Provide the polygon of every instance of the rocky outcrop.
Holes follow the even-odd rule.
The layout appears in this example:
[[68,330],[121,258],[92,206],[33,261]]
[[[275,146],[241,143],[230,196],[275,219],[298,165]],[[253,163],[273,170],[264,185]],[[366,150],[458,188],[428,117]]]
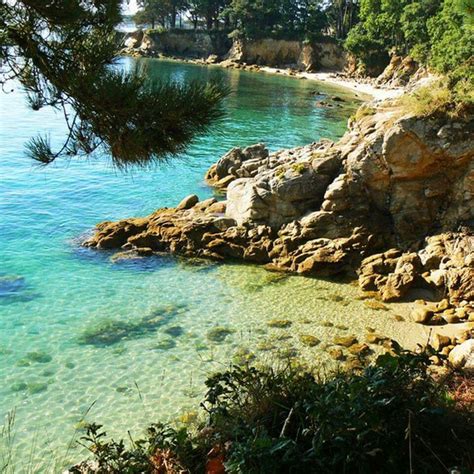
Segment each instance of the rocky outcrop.
[[418,71],[420,67],[418,63],[414,59],[409,56],[403,57],[396,55],[392,55],[390,63],[376,80],[376,84],[391,87],[402,87],[407,86],[410,81]]
[[[400,300],[413,288],[429,288],[438,289],[453,304],[470,301],[474,301],[474,234],[467,229],[463,232],[447,232],[426,238],[424,245],[418,252],[409,252],[403,253],[397,249],[392,249],[383,253],[373,255],[361,262],[359,282],[361,288],[366,291],[378,291],[384,301]],[[431,319],[430,314],[449,309],[448,307],[434,309],[426,307],[422,307],[419,312],[419,322],[426,323]],[[445,319],[450,319],[452,315],[448,312]]]
[[138,31],[128,33],[124,35],[123,42],[123,46],[128,49],[132,49],[139,48],[141,45],[144,37],[144,33],[143,30],[136,30]]
[[230,63],[238,63],[253,64],[261,66],[280,67],[292,67],[308,71],[314,71],[324,69],[342,71],[346,65],[346,53],[338,44],[332,41],[308,42],[284,40],[267,39],[253,40],[235,39],[226,59]]
[[466,121],[446,121],[442,119],[421,120],[411,117],[400,117],[398,108],[381,110],[354,123],[348,133],[336,144],[325,141],[294,149],[269,154],[260,147],[261,152],[246,156],[247,151],[232,150],[209,171],[207,179],[217,178],[220,186],[227,187],[227,215],[241,224],[268,224],[276,228],[299,218],[303,221],[312,221],[311,227],[319,229],[319,237],[333,238],[359,225],[380,232],[396,245],[414,242],[432,233],[453,229],[458,223],[467,222],[474,218],[474,158],[473,125]]
[[[449,120],[438,118],[420,119],[402,115],[398,107],[385,103],[350,126],[345,136],[336,143],[325,140],[302,147],[270,153],[262,144],[232,150],[211,167],[206,176],[208,183],[227,191],[227,200],[218,202],[214,199],[198,202],[196,195],[184,199],[176,209],[162,209],[145,218],[100,224],[95,234],[85,245],[101,249],[115,249],[141,255],[165,251],[184,255],[223,259],[231,258],[268,265],[272,269],[310,275],[329,275],[358,271],[361,289],[378,292],[386,302],[404,298],[413,288],[429,288],[437,297],[445,297],[449,305],[440,309],[420,308],[418,319],[429,321],[436,312],[443,311],[447,319],[469,319],[474,299],[474,243],[471,228],[474,217],[474,150],[472,121]],[[465,309],[456,313],[452,305]]]
[[159,32],[145,32],[139,31],[132,33],[126,35],[123,43],[125,47],[125,52],[132,54],[137,54],[147,56],[156,56],[160,55],[171,56],[175,56],[185,58],[207,58],[211,56],[215,56],[217,61],[221,58],[226,55],[232,43],[223,32],[209,32],[197,30],[174,30]]
[[181,58],[196,59],[203,60],[210,64],[214,64],[224,59],[223,65],[238,67],[244,65],[279,67],[290,67],[305,71],[329,70],[342,71],[346,65],[346,54],[340,45],[329,39],[317,42],[308,42],[270,39],[252,40],[236,39],[232,42],[224,32],[214,31],[210,32],[197,30],[172,30],[160,32],[145,32],[139,30],[135,32],[126,34],[122,42],[125,54],[144,56],[175,56]]

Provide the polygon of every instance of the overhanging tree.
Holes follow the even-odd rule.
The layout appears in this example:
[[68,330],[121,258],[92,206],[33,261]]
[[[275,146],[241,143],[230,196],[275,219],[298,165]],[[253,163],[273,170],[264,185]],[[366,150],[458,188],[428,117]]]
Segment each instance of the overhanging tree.
[[201,84],[153,83],[137,70],[126,73],[113,66],[120,48],[115,28],[120,21],[120,0],[37,0],[7,1],[0,2],[0,80],[3,86],[12,79],[18,80],[26,90],[29,104],[35,110],[50,106],[63,112],[69,132],[64,144],[55,151],[47,137],[33,138],[28,145],[31,156],[41,163],[47,164],[64,155],[89,155],[101,147],[108,152],[117,166],[147,163],[183,152],[196,135],[207,130],[211,124],[223,115],[222,102],[226,91],[215,83]]

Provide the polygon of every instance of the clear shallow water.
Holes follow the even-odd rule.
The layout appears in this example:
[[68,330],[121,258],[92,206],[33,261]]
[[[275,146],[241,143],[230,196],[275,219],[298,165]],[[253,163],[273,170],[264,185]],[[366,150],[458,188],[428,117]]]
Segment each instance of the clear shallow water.
[[[15,472],[52,472],[83,456],[76,446],[68,450],[67,444],[81,433],[82,419],[103,423],[111,435],[126,438],[128,429],[136,436],[151,420],[168,419],[196,407],[207,375],[250,351],[268,362],[287,357],[288,351],[296,350],[311,361],[318,355],[320,365],[330,363],[321,348],[308,349],[299,344],[298,334],[312,334],[327,342],[345,330],[321,326],[322,320],[351,326],[350,333],[362,333],[368,324],[391,335],[401,335],[405,325],[394,321],[392,312],[372,312],[354,298],[357,290],[351,286],[297,277],[281,278],[253,266],[192,263],[167,257],[132,262],[112,263],[111,255],[79,248],[78,239],[100,221],[147,214],[160,207],[175,205],[183,197],[194,192],[204,199],[213,193],[202,181],[206,169],[231,147],[266,142],[274,149],[305,144],[323,137],[337,139],[344,131],[346,122],[356,105],[350,101],[341,109],[315,108],[314,90],[354,99],[343,91],[307,81],[267,75],[141,59],[151,77],[170,77],[176,80],[222,78],[234,91],[227,101],[228,117],[213,133],[196,141],[184,158],[165,166],[121,174],[105,160],[62,161],[45,169],[33,166],[24,153],[24,142],[38,132],[49,133],[58,144],[65,132],[62,117],[49,110],[33,113],[26,108],[20,90],[0,97],[0,418],[15,410],[14,443]],[[115,325],[108,345],[86,344],[93,328],[112,320]],[[221,343],[209,339],[209,332],[218,326],[230,332]],[[288,329],[271,328],[265,323],[273,318],[287,319],[293,322]],[[0,439],[0,463],[5,453],[5,439]],[[126,59],[124,68],[133,61]]]

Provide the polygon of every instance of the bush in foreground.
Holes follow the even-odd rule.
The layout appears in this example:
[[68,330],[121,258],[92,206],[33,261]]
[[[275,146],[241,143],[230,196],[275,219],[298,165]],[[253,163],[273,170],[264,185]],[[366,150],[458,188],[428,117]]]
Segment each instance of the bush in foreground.
[[94,456],[95,465],[94,472],[149,473],[199,473],[203,472],[256,473],[436,473],[445,473],[456,466],[459,472],[471,472],[474,460],[469,449],[474,438],[474,429],[468,412],[457,409],[442,385],[427,374],[428,356],[404,352],[395,356],[385,355],[359,373],[337,373],[325,380],[320,380],[311,373],[293,368],[277,371],[270,368],[236,367],[212,377],[207,381],[208,391],[202,406],[206,412],[206,422],[197,428],[174,428],[160,424],[149,427],[146,439],[136,442],[128,449],[123,442],[107,441],[99,425],[91,425],[84,440]]

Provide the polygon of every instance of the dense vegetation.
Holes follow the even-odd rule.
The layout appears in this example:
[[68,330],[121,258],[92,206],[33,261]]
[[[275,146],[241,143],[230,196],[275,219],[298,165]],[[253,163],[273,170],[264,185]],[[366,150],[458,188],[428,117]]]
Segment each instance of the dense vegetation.
[[153,160],[182,152],[194,137],[208,128],[210,124],[222,115],[221,102],[225,93],[215,84],[200,84],[150,83],[140,71],[123,72],[113,67],[120,50],[115,29],[121,19],[121,0],[24,0],[20,1],[1,1],[0,6],[0,83],[5,91],[10,80],[19,81],[27,93],[28,101],[33,111],[49,105],[63,113],[69,132],[65,142],[54,151],[48,137],[34,138],[29,145],[30,154],[41,163],[47,164],[64,155],[89,155],[99,148],[105,149],[117,165],[144,164]]
[[177,23],[176,17],[190,21],[194,28],[203,27],[209,30],[214,29],[225,29],[250,38],[265,37],[293,38],[298,39],[319,35],[324,31],[330,29],[337,38],[344,38],[349,30],[356,21],[358,8],[357,0],[332,0],[330,2],[319,0],[163,0],[140,0],[139,4],[141,8],[135,18],[137,24],[160,25],[164,27],[175,27]]
[[390,54],[410,55],[420,63],[428,64],[439,72],[446,73],[462,65],[470,65],[470,74],[472,74],[472,53],[474,49],[474,3],[470,0],[259,0],[141,0],[142,9],[137,16],[138,23],[154,23],[158,21],[163,26],[176,26],[176,15],[188,17],[194,27],[203,26],[208,29],[227,29],[234,36],[241,36],[251,39],[265,37],[306,40],[324,36],[343,41],[346,49],[356,57],[362,70],[369,73],[373,70],[380,71],[388,63]]
[[208,391],[202,406],[206,412],[205,420],[198,426],[173,427],[160,424],[151,426],[145,439],[133,442],[130,448],[122,442],[109,441],[99,425],[90,425],[83,441],[93,454],[99,472],[118,473],[161,472],[171,474],[176,473],[225,472],[250,474],[348,472],[359,473],[446,473],[456,466],[459,472],[466,473],[472,471],[474,460],[469,447],[474,435],[474,429],[468,412],[454,406],[443,382],[436,382],[427,374],[428,356],[402,352],[395,356],[386,354],[358,374],[340,372],[322,381],[309,372],[292,367],[279,371],[267,368],[237,367],[212,377],[207,381]]
[[360,22],[351,30],[345,43],[346,48],[355,55],[364,66],[368,67],[387,62],[389,51],[403,55],[409,54],[421,63],[428,64],[438,71],[444,73],[449,72],[471,60],[474,49],[473,6],[469,7],[467,0],[362,0],[360,4]]

